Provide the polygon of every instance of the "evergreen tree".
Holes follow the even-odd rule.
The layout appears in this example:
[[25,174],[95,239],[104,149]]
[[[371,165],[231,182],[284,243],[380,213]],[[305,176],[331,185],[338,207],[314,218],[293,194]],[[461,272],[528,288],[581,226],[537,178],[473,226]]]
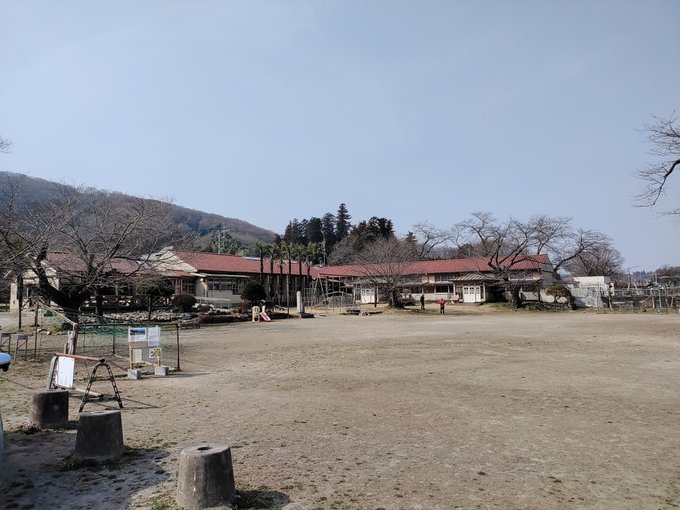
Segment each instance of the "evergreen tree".
[[321,218],[322,241],[325,245],[325,249],[327,254],[331,253],[337,241],[335,216],[332,213],[328,212]]
[[322,220],[317,217],[311,217],[307,223],[307,227],[306,232],[307,243],[321,243],[324,238],[322,230]]
[[367,228],[371,241],[379,238],[383,238],[387,239],[394,236],[394,232],[393,225],[392,221],[386,218],[382,217],[379,218],[374,216],[368,222]]
[[241,297],[243,300],[250,301],[251,306],[255,306],[260,300],[264,300],[266,297],[266,292],[264,288],[261,283],[255,280],[249,280],[245,285],[241,293]]
[[308,240],[307,234],[309,227],[309,220],[303,219],[299,224],[298,228],[297,237],[298,238],[297,242],[300,244],[307,244]]
[[413,246],[417,246],[417,238],[413,232],[409,230],[404,238],[405,242]]
[[302,227],[300,221],[296,218],[295,218],[289,222],[285,230],[283,239],[285,243],[299,244],[302,240]]
[[351,216],[349,213],[345,203],[341,203],[338,209],[336,216],[336,229],[337,241],[341,240],[349,234],[351,228],[351,224],[350,222]]

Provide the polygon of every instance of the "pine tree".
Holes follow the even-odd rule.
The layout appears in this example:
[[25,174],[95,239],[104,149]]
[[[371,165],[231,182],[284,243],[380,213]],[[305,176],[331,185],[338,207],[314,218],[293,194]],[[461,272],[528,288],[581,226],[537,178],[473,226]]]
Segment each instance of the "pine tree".
[[336,216],[336,227],[337,241],[341,240],[348,235],[351,228],[351,224],[350,222],[351,216],[349,213],[345,203],[341,203],[338,209]]
[[335,217],[332,213],[328,212],[323,216],[321,220],[322,224],[322,235],[323,239],[322,242],[325,243],[325,253],[327,254],[331,252],[337,241],[337,235],[335,226],[336,224]]
[[324,237],[322,230],[322,220],[317,217],[313,217],[308,220],[307,225],[306,235],[307,243],[318,243],[322,242]]

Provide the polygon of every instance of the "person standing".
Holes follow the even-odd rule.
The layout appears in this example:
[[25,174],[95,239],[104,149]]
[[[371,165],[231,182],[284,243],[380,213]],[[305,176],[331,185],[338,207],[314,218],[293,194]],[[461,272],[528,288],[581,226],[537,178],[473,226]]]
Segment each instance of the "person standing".
[[445,312],[445,301],[442,297],[439,301],[440,310],[440,314],[444,314]]
[[421,294],[420,300],[421,310],[425,310],[425,298],[424,294]]

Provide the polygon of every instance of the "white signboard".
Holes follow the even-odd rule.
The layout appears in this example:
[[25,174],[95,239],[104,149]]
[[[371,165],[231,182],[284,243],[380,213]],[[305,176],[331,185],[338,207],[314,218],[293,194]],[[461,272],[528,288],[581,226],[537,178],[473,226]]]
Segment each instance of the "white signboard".
[[57,359],[57,365],[56,369],[57,375],[56,385],[65,388],[72,388],[74,378],[75,362],[74,358],[60,356]]
[[151,327],[147,328],[147,341],[149,347],[159,347],[160,345],[161,333],[161,329],[158,325],[157,327]]
[[161,326],[153,327],[128,327],[129,354],[130,360],[130,369],[135,364],[144,362],[143,354],[145,349],[149,348],[149,358],[160,360],[161,350]]
[[147,328],[143,327],[132,327],[128,329],[128,339],[129,343],[143,342],[147,342]]
[[142,363],[143,361],[143,350],[141,349],[132,349],[131,354],[131,361],[134,363]]

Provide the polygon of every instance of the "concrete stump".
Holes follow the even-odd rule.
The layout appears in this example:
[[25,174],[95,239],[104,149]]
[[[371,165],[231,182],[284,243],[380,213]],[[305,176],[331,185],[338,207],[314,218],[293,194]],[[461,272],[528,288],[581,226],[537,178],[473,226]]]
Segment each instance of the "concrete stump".
[[81,413],[79,418],[74,458],[81,460],[91,460],[102,462],[119,459],[123,453],[123,435],[121,414],[119,410],[107,410]]
[[169,367],[167,366],[155,366],[154,369],[154,374],[157,376],[168,376],[169,372]]
[[62,428],[67,426],[68,422],[69,400],[69,392],[65,389],[44,389],[33,395],[29,418],[29,425],[41,428]]
[[236,495],[231,453],[229,445],[204,445],[185,449],[181,452],[179,465],[177,495],[176,500],[179,507],[189,510],[198,510],[211,507],[230,505],[235,501]]

